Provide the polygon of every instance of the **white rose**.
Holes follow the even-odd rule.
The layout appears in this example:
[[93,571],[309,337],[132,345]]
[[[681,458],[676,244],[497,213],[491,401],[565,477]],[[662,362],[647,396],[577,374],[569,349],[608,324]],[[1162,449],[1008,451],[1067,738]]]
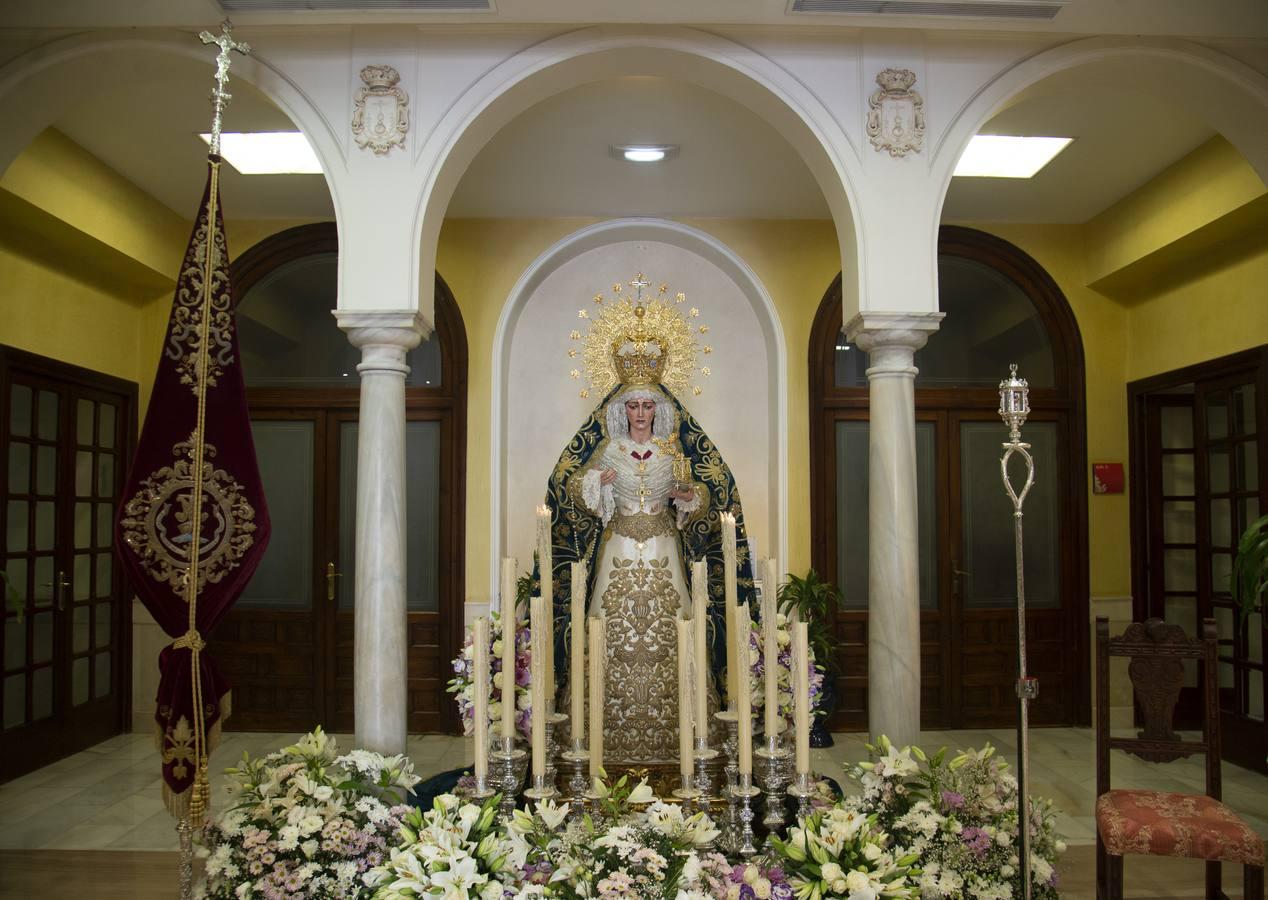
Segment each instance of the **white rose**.
[[866,874],[858,871],[851,871],[846,878],[843,890],[848,892],[851,900],[874,900],[877,896],[877,891]]
[[759,878],[752,886],[755,896],[760,900],[768,900],[771,895],[771,882],[765,878]]
[[845,876],[843,871],[837,863],[827,862],[821,868],[821,877],[828,882],[835,882],[839,880],[843,880]]

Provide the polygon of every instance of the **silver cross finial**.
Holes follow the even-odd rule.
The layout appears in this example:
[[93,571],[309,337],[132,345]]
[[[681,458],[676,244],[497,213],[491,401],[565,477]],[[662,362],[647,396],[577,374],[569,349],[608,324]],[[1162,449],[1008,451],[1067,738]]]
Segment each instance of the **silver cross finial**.
[[210,153],[219,156],[223,111],[233,97],[225,90],[228,81],[231,62],[230,51],[236,51],[244,55],[252,51],[250,45],[244,42],[235,41],[232,35],[233,25],[227,18],[221,25],[221,33],[217,36],[208,31],[201,32],[199,38],[205,44],[215,44],[221,49],[216,58],[217,66],[215,77],[217,84],[211,95],[214,112]]
[[640,272],[636,275],[635,279],[628,284],[637,289],[637,300],[641,302],[642,296],[642,289],[651,283],[645,278],[644,274]]

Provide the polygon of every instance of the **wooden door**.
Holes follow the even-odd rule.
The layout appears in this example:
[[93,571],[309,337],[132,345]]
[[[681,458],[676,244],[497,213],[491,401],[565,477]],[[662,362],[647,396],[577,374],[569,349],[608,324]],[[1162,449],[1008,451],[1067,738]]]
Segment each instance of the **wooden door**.
[[[946,552],[951,555],[945,615],[951,636],[950,701],[942,721],[950,728],[994,727],[1015,722],[1017,662],[1016,565],[1013,506],[1005,492],[1000,472],[1001,444],[1008,435],[996,412],[960,411],[948,413],[947,486],[950,510]],[[1061,537],[1069,533],[1068,470],[1062,464],[1059,449],[1069,441],[1063,413],[1034,413],[1023,427],[1023,440],[1030,444],[1037,478],[1023,505],[1025,583],[1028,673],[1040,681],[1039,697],[1030,704],[1032,724],[1069,724],[1075,717],[1078,656],[1069,651],[1076,644],[1071,613],[1075,600],[1071,593],[1074,548]],[[1015,455],[1009,471],[1017,490],[1025,483],[1024,463]]]
[[0,491],[5,507],[0,526],[3,567],[17,598],[4,606],[4,644],[0,655],[3,689],[0,693],[0,780],[9,779],[122,732],[129,715],[130,658],[130,612],[113,552],[113,520],[125,477],[135,429],[136,386],[118,379],[7,348],[0,348]]
[[[1268,770],[1268,727],[1265,723],[1263,646],[1268,633],[1262,612],[1243,617],[1232,602],[1229,579],[1238,538],[1268,505],[1268,487],[1260,476],[1268,465],[1268,452],[1259,425],[1268,415],[1268,345],[1130,383],[1132,478],[1133,618],[1161,617],[1195,635],[1203,618],[1214,618],[1218,629],[1220,720],[1223,758],[1260,771]],[[1202,718],[1198,665],[1188,665],[1177,715],[1181,727],[1197,727]]]
[[[358,425],[356,410],[345,406],[274,407],[252,403],[252,428],[274,532],[261,566],[238,603],[212,636],[212,648],[233,685],[233,716],[226,725],[236,730],[307,730],[319,724],[331,732],[351,732],[354,726],[355,523]],[[451,554],[452,530],[440,527],[452,499],[447,478],[453,465],[452,416],[448,411],[414,407],[407,412],[406,435],[408,726],[411,732],[448,731],[455,727],[453,706],[444,690],[452,654],[452,604],[443,602],[453,574],[441,562]]]

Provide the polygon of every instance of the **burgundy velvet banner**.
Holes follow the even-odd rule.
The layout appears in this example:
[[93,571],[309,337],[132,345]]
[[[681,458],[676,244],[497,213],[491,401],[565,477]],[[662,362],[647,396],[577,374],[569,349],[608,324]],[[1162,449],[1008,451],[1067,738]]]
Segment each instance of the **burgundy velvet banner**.
[[[116,546],[129,582],[156,621],[174,640],[186,638],[190,620],[185,587],[195,540],[199,548],[196,632],[205,641],[247,585],[268,543],[270,524],[251,434],[229,282],[228,256],[219,201],[217,159],[210,159],[207,186],[181,268],[149,407],[116,522]],[[159,656],[160,677],[155,718],[161,734],[162,772],[170,800],[175,801],[191,787],[198,763],[194,756],[194,697],[189,646],[167,646]],[[217,732],[229,686],[204,648],[199,654],[206,733]],[[207,358],[203,437],[201,522],[191,523],[198,423],[198,362],[204,315],[207,323]],[[214,198],[215,229],[209,229]],[[208,267],[209,231],[214,235]]]

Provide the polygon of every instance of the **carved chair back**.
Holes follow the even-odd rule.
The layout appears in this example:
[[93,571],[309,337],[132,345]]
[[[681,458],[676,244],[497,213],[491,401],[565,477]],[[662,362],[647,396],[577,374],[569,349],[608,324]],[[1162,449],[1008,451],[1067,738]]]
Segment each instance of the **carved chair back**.
[[[1152,618],[1143,623],[1131,623],[1120,637],[1110,638],[1108,618],[1096,618],[1096,741],[1097,797],[1110,790],[1110,750],[1119,749],[1150,762],[1168,762],[1202,752],[1206,765],[1206,795],[1221,800],[1221,782],[1217,653],[1218,643],[1215,621],[1209,617],[1203,621],[1201,638],[1189,640],[1180,626]],[[1133,686],[1135,704],[1143,727],[1134,738],[1114,737],[1109,730],[1110,657],[1129,657],[1128,673]],[[1174,730],[1174,715],[1184,681],[1184,662],[1187,658],[1197,660],[1203,707],[1203,728],[1200,740],[1186,740]]]

